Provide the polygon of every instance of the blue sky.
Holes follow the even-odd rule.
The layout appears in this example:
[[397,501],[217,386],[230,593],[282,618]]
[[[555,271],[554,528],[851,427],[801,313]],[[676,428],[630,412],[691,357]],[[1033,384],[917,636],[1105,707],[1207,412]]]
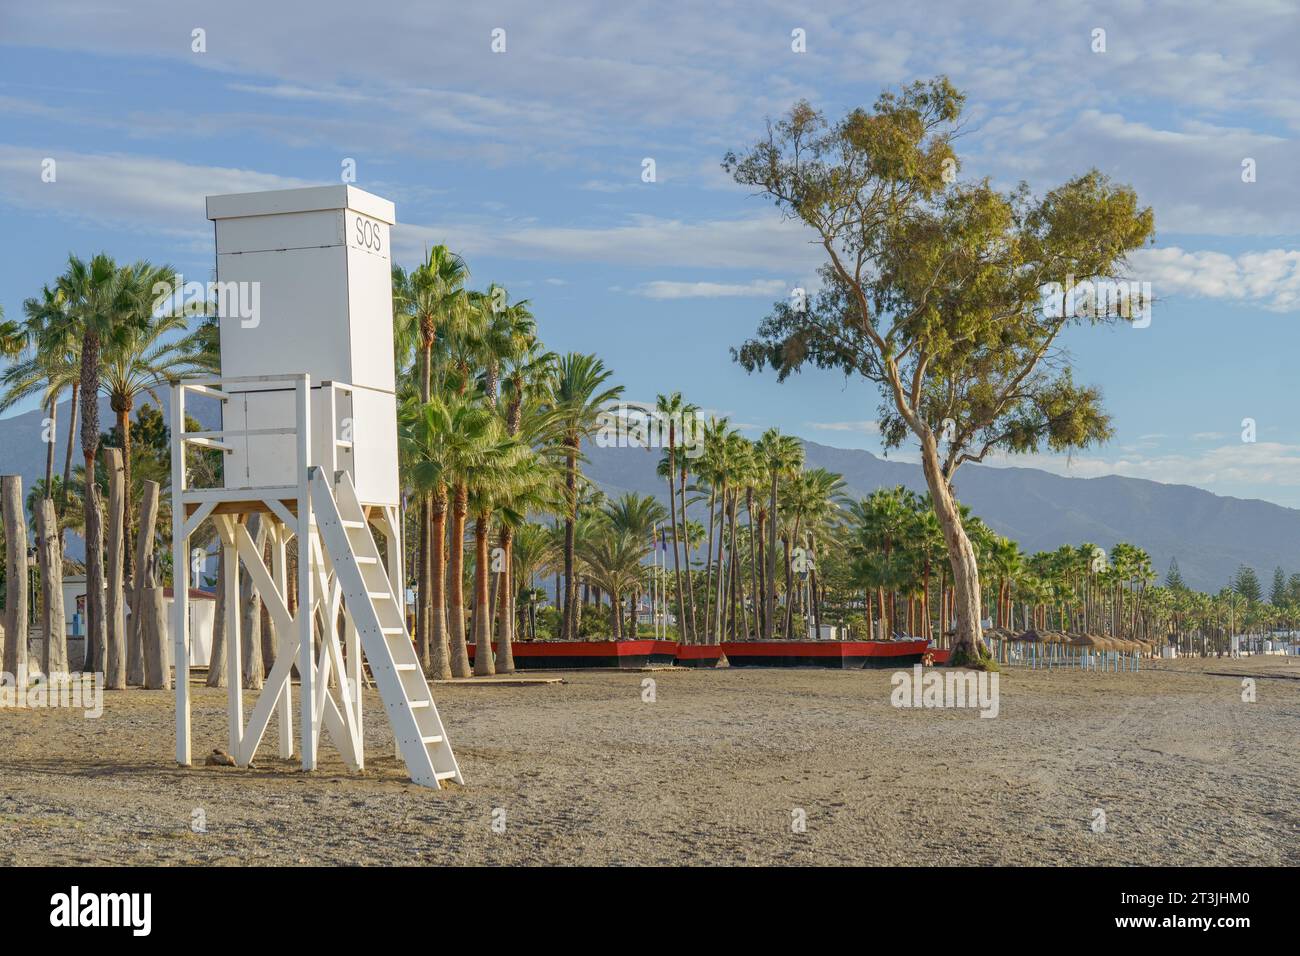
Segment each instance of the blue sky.
[[[765,121],[803,96],[833,117],[903,83],[945,72],[968,96],[968,126],[959,146],[964,176],[989,176],[1006,187],[1022,179],[1041,192],[1094,165],[1135,188],[1156,213],[1157,243],[1132,264],[1158,297],[1151,327],[1082,332],[1068,339],[1079,379],[1101,385],[1118,431],[1111,445],[1073,456],[1014,460],[1074,476],[1121,473],[1300,507],[1300,429],[1295,402],[1300,330],[1300,9],[1295,2],[1161,3],[841,4],[670,5],[366,3],[315,2],[306,16],[293,4],[93,1],[29,4],[0,0],[0,300],[10,318],[76,251],[169,262],[191,278],[209,279],[213,260],[205,194],[338,182],[344,159],[357,161],[357,184],[397,202],[396,259],[412,264],[426,245],[444,241],[468,257],[476,286],[495,281],[532,302],[548,347],[599,352],[635,400],[672,390],[752,431],[772,425],[827,444],[876,450],[874,388],[827,373],[806,373],[784,384],[742,372],[727,355],[790,287],[812,285],[820,258],[804,234],[720,172],[720,158],[761,136]],[[41,161],[56,159],[57,181],[41,182]],[[1243,418],[1256,420],[1257,442],[1241,442]],[[655,159],[656,182],[641,181],[644,158]],[[791,51],[793,29],[805,31],[806,53]],[[492,52],[492,30],[505,30],[505,53]],[[1255,160],[1256,181],[1242,182],[1243,159]],[[207,52],[193,52],[193,30],[203,29]],[[1093,52],[1095,29],[1105,30],[1105,52]]]

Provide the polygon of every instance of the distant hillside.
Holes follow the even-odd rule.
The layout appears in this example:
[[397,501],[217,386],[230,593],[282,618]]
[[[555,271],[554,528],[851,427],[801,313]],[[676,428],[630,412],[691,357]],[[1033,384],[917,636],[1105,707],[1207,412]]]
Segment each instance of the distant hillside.
[[[42,409],[0,419],[0,474],[17,474],[22,476],[25,497],[33,482],[44,478],[47,446],[43,438],[45,413]],[[54,473],[61,477],[67,448],[70,404],[65,400],[58,406]],[[209,427],[217,427],[216,403],[209,400],[194,400],[192,407],[187,399],[187,413]],[[117,421],[105,397],[99,401],[100,432],[108,431]],[[69,535],[67,549],[70,556],[81,559],[85,551],[78,536]],[[80,440],[80,420],[73,438],[73,470],[82,463]],[[163,414],[168,414],[167,391],[160,390]],[[137,405],[158,404],[146,395]]]
[[[1123,539],[1147,549],[1162,580],[1172,558],[1177,558],[1183,577],[1190,587],[1211,591],[1222,587],[1240,564],[1251,565],[1266,582],[1274,567],[1300,572],[1300,511],[1262,501],[1222,497],[1197,488],[1123,477],[1069,478],[1034,469],[965,465],[958,474],[957,495],[994,529],[1018,541],[1027,552],[1090,541],[1108,549]],[[851,495],[860,497],[877,488],[901,484],[919,492],[926,490],[918,465],[886,460],[866,451],[839,449],[805,441],[806,462],[844,475]],[[659,452],[588,446],[586,472],[609,494],[631,491],[653,494],[666,501],[664,483],[655,475]],[[0,420],[0,473],[23,475],[25,488],[44,474],[45,446],[42,440],[42,412],[36,411]],[[59,407],[56,471],[61,472],[67,432],[68,404]],[[190,411],[208,426],[215,427],[214,406],[204,401]],[[101,425],[105,430],[114,422],[106,401],[101,401]],[[79,558],[80,542],[70,542],[70,548]],[[74,451],[74,465],[80,462],[79,442]]]
[[[1161,579],[1175,556],[1187,585],[1201,590],[1218,590],[1242,563],[1253,566],[1265,581],[1278,565],[1288,572],[1300,571],[1300,511],[1266,502],[1219,496],[1197,488],[1123,477],[1069,478],[1030,468],[998,468],[966,464],[957,474],[956,490],[959,498],[995,530],[1014,539],[1028,552],[1090,541],[1108,549],[1119,541],[1128,541],[1149,551]],[[833,448],[805,440],[806,464],[843,474],[851,495],[860,497],[877,488],[901,484],[919,492],[926,490],[919,466],[883,459],[866,451]],[[587,472],[608,494],[631,490],[666,498],[665,487],[654,471],[659,455],[642,449],[598,448],[586,447]]]

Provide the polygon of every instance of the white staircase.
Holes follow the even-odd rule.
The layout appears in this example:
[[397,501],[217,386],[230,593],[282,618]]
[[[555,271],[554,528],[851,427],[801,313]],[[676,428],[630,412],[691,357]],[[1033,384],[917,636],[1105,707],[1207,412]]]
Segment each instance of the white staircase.
[[313,512],[325,553],[338,580],[348,616],[356,630],[373,678],[383,701],[400,751],[414,783],[439,789],[443,780],[464,782],[404,620],[398,596],[386,572],[349,474],[344,470],[336,473],[333,492],[322,469],[312,466],[309,477]]

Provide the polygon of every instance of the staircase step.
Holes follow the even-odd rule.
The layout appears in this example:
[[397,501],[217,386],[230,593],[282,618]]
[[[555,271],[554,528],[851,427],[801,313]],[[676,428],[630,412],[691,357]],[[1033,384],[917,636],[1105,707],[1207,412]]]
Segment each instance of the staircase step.
[[[316,468],[312,478],[312,498],[315,513],[325,519],[316,527],[337,574],[347,609],[360,635],[369,668],[386,706],[404,759],[413,778],[433,787],[461,777],[437,713],[437,705],[426,688],[411,685],[423,682],[423,670],[415,655],[404,616],[404,596],[393,591],[349,475],[339,472],[333,492]],[[408,683],[403,679],[406,671],[420,676]],[[412,690],[420,699],[412,700]]]

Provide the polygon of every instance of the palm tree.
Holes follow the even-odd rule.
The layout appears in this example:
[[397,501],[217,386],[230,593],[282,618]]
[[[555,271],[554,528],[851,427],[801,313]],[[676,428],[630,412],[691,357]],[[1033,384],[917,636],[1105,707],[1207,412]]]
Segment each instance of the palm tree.
[[[143,323],[126,327],[122,335],[115,337],[102,352],[101,387],[115,415],[123,452],[125,485],[131,489],[131,416],[140,395],[147,394],[161,405],[158,388],[186,375],[219,371],[219,355],[210,348],[211,341],[199,331],[187,334],[189,320],[183,313],[174,312],[156,317],[146,316]],[[128,534],[131,527],[131,497],[129,493],[124,496],[122,522]],[[126,548],[126,574],[131,575],[131,548]]]
[[[410,480],[417,493],[432,499],[433,529],[429,538],[431,561],[430,590],[433,618],[430,676],[439,679],[470,676],[464,617],[464,554],[465,522],[469,509],[470,486],[476,470],[483,467],[501,441],[498,419],[492,410],[481,403],[454,394],[421,403],[411,400],[403,406],[401,439],[410,467]],[[452,521],[450,556],[451,601],[444,600],[445,562],[445,524],[449,503]],[[450,639],[447,635],[446,615],[450,614]]]
[[[490,546],[491,525],[494,511],[511,505],[537,487],[544,476],[532,465],[534,456],[528,446],[514,437],[505,434],[504,427],[497,418],[484,458],[470,474],[468,486],[471,511],[474,515],[475,567],[473,615],[476,652],[473,672],[480,677],[495,674],[492,640],[492,605],[489,581],[491,569]],[[503,569],[508,577],[508,567],[503,563]]]
[[3,307],[0,307],[0,356],[14,358],[21,354],[27,343],[26,332],[19,324],[11,320],[4,320]]
[[[842,476],[822,468],[797,473],[792,485],[789,511],[794,520],[791,539],[800,546],[806,543],[809,592],[813,606],[806,609],[814,618],[813,625],[820,626],[817,594],[818,586],[816,564],[818,538],[839,523],[841,509],[844,503],[844,482]],[[790,634],[794,602],[787,599],[785,631]]]
[[[80,336],[81,447],[87,476],[94,475],[100,439],[98,400],[101,378],[101,349],[114,347],[128,336],[133,328],[144,325],[153,311],[154,302],[169,295],[175,280],[175,270],[142,262],[119,268],[111,257],[100,253],[87,262],[70,255],[67,271],[58,279],[57,288],[66,301],[66,312],[60,323],[62,334]],[[103,528],[95,482],[87,480],[84,500],[86,539],[87,615],[87,659],[95,670],[107,670],[108,652],[103,614]],[[111,635],[116,643],[124,635]],[[124,648],[113,648],[119,656]]]
[[[608,521],[602,529],[584,542],[580,554],[586,574],[597,587],[611,596],[612,637],[615,641],[622,640],[622,617],[621,598],[623,594],[639,587],[642,575],[641,561],[650,553],[649,538],[617,529]],[[635,637],[635,617],[633,613],[632,628]]]
[[[668,513],[655,497],[628,492],[605,506],[605,513],[614,532],[619,535],[626,535],[647,544],[647,556],[655,528],[668,517]],[[636,608],[641,592],[641,579],[639,575],[637,582],[630,589],[630,618],[632,622],[632,636],[636,637]],[[617,618],[617,608],[614,613]]]
[[757,452],[766,469],[770,490],[768,522],[766,591],[763,597],[763,636],[766,641],[773,638],[775,625],[776,577],[776,549],[778,514],[778,495],[780,478],[798,469],[802,465],[804,455],[802,443],[792,436],[782,435],[777,428],[764,431],[757,444]]
[[[5,411],[24,398],[39,393],[42,406],[48,410],[49,425],[44,488],[52,495],[56,487],[53,471],[57,433],[57,414],[59,398],[65,388],[72,388],[72,412],[70,419],[62,489],[66,489],[70,475],[79,373],[78,338],[71,330],[67,314],[67,300],[60,291],[45,286],[39,298],[30,298],[23,303],[27,318],[22,331],[26,356],[8,368],[0,380],[5,389],[0,401],[0,411]],[[13,358],[13,347],[19,343],[17,338],[2,331],[12,323],[5,322],[0,328],[0,350],[6,350]],[[66,493],[61,491],[58,512],[61,518],[66,504]]]
[[[552,391],[557,356],[543,349],[536,336],[536,326],[526,300],[509,305],[504,289],[494,285],[488,294],[498,307],[491,317],[484,339],[486,362],[485,390],[495,405],[499,379],[504,403],[503,418],[507,436],[520,436],[524,443],[540,452],[536,467],[551,467],[561,444],[557,433]],[[542,485],[536,485],[527,495],[520,493],[503,513],[499,533],[499,544],[504,557],[496,666],[500,673],[514,672],[512,645],[515,625],[515,606],[517,590],[514,584],[513,539],[516,527],[525,521],[530,508],[555,504]]]
[[864,499],[849,506],[848,515],[855,534],[854,548],[860,578],[876,582],[868,586],[876,592],[883,634],[887,639],[895,632],[897,617],[895,593],[909,579],[912,560],[905,552],[917,507],[915,494],[901,485],[891,489],[878,489]]
[[566,494],[564,555],[565,592],[563,604],[561,634],[567,639],[576,639],[578,635],[577,610],[577,582],[575,574],[574,529],[579,513],[578,481],[579,477],[578,463],[581,456],[581,442],[595,433],[599,424],[599,417],[605,406],[621,397],[623,386],[606,386],[613,373],[594,354],[569,353],[558,360],[551,389],[557,423],[562,435],[566,464],[565,490]]
[[[464,283],[469,279],[469,270],[464,260],[442,244],[428,250],[425,260],[408,274],[399,267],[393,268],[393,285],[395,328],[395,347],[411,343],[418,352],[415,365],[416,389],[420,402],[429,402],[434,392],[434,349],[452,336],[463,335],[472,317],[470,299]],[[434,586],[433,549],[443,549],[443,542],[433,543],[435,509],[441,507],[444,523],[447,503],[434,501],[430,494],[420,496],[417,520],[417,606],[416,639],[420,648],[434,648],[434,655],[443,644],[443,635],[431,633],[431,618],[437,614],[431,603]],[[444,668],[434,664],[434,675],[441,678]],[[441,391],[444,379],[440,375],[437,388]],[[440,582],[436,587],[440,592],[443,586]]]
[[525,632],[536,638],[536,576],[547,571],[553,564],[556,551],[553,545],[551,529],[547,526],[532,522],[524,522],[514,529],[512,553],[512,581],[518,584],[517,594],[526,594],[527,626]]

